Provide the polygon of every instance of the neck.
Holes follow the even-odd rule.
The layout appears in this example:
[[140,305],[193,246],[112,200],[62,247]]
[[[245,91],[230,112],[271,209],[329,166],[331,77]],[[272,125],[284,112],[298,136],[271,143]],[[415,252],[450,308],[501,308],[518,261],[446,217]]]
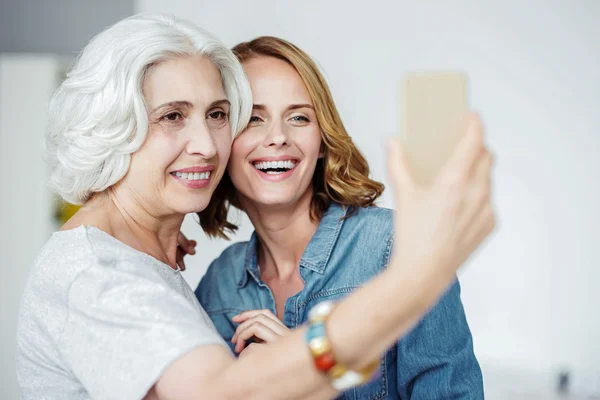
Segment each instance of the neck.
[[310,189],[294,204],[282,207],[253,203],[246,199],[242,200],[242,205],[255,228],[259,239],[258,254],[258,262],[260,266],[262,279],[266,281],[272,279],[287,280],[292,277],[298,272],[300,261],[305,249],[318,227],[318,222],[310,220],[310,207],[312,195],[312,190]]
[[92,225],[104,231],[122,242],[139,251],[146,253],[176,269],[177,241],[184,215],[175,215],[163,216],[152,213],[132,196],[125,196],[110,188],[106,193],[96,195],[85,204],[81,209],[62,229],[70,229],[79,225]]

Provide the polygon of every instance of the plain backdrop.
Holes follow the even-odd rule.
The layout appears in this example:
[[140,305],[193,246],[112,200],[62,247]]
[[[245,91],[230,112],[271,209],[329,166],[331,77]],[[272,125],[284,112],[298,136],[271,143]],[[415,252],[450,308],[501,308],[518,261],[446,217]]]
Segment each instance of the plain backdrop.
[[[460,68],[469,74],[471,104],[484,117],[490,146],[496,155],[494,187],[500,226],[490,241],[460,272],[464,302],[477,353],[483,365],[488,398],[512,398],[493,388],[535,386],[562,368],[572,369],[575,379],[583,375],[599,382],[600,336],[600,256],[597,247],[600,213],[599,209],[600,133],[600,2],[594,0],[470,1],[441,2],[427,1],[321,1],[233,0],[214,2],[191,0],[86,1],[58,0],[52,2],[11,0],[0,3],[0,52],[18,52],[0,55],[0,339],[0,398],[18,399],[14,370],[14,346],[17,307],[29,265],[52,230],[52,197],[45,189],[45,170],[41,159],[47,100],[63,72],[62,56],[74,56],[93,34],[132,12],[164,12],[191,19],[232,46],[260,35],[277,35],[294,42],[315,58],[328,80],[346,127],[371,164],[373,177],[386,183],[384,138],[399,131],[399,81],[404,70]],[[230,243],[207,240],[191,215],[184,224],[184,232],[199,241],[198,256],[188,257],[185,278],[194,288],[208,265]],[[246,240],[253,229],[242,215],[242,228],[234,240]],[[394,206],[389,189],[378,204],[387,207]]]

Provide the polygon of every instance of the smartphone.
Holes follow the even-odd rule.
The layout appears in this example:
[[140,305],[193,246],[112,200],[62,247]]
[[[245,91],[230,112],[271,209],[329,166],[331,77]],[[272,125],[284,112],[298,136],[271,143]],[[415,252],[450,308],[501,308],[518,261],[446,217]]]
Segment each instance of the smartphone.
[[401,124],[401,137],[410,168],[414,178],[419,183],[426,185],[432,183],[436,176],[452,154],[458,142],[464,133],[462,126],[469,109],[467,94],[467,77],[465,73],[458,71],[417,71],[406,73],[401,82],[400,112]]

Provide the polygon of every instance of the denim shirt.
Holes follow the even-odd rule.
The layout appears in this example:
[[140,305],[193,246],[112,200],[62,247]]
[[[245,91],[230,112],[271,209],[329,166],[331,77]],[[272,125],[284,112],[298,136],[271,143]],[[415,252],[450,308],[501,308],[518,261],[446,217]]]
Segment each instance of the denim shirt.
[[[457,280],[448,290],[436,305],[427,313],[419,323],[381,358],[381,378],[343,393],[339,398],[345,400],[394,399],[484,399],[481,369],[473,351],[472,339],[460,297],[460,288]],[[305,323],[310,308],[325,300],[338,300],[360,287],[384,269],[388,263],[393,242],[393,211],[376,207],[361,208],[344,220],[347,209],[333,203],[321,220],[300,261],[300,274],[305,283],[304,289],[286,301],[283,322],[290,329]],[[196,290],[196,295],[224,339],[234,348],[230,341],[237,326],[230,319],[237,314],[250,309],[269,309],[276,315],[274,296],[268,286],[261,280],[257,257],[257,238],[255,232],[248,242],[232,244],[211,264]]]

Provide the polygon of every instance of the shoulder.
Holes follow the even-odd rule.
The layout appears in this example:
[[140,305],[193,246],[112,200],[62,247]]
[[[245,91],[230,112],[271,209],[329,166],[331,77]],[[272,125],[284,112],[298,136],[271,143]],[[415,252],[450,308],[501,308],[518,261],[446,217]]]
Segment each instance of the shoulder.
[[[129,275],[133,279],[139,277],[147,277],[157,282],[161,281],[160,275],[156,272],[156,268],[147,268],[152,262],[152,258],[131,248],[109,235],[97,229],[83,226],[67,231],[56,232],[48,241],[37,258],[30,272],[30,276],[25,289],[25,297],[39,297],[44,296],[67,297],[74,287],[75,282],[81,287],[81,282],[91,285],[104,287],[107,280],[116,282],[120,280],[124,282],[129,279],[122,279]],[[86,276],[90,279],[81,279]]]
[[80,274],[85,271],[95,262],[96,258],[92,247],[87,237],[85,228],[81,227],[70,231],[55,232],[44,245],[30,269],[28,278],[21,299],[18,319],[17,348],[17,357],[21,360],[36,360],[45,355],[52,354],[52,347],[51,343],[55,343],[60,336],[69,312],[69,293],[73,283]]
[[88,268],[96,259],[93,247],[87,236],[86,228],[82,227],[69,231],[55,232],[42,248],[31,268],[29,278],[25,290],[25,299],[28,295],[55,294],[62,289],[66,291],[71,283],[80,272]]
[[354,214],[349,218],[353,218],[358,223],[372,224],[374,223],[378,223],[388,226],[386,225],[393,223],[394,211],[390,209],[382,207],[374,206],[370,206],[368,207],[361,207],[357,208]]
[[362,207],[355,210],[344,222],[342,229],[342,234],[355,236],[360,241],[365,243],[371,243],[374,241],[389,241],[393,237],[394,221],[394,211],[390,209],[374,206],[369,207]]

